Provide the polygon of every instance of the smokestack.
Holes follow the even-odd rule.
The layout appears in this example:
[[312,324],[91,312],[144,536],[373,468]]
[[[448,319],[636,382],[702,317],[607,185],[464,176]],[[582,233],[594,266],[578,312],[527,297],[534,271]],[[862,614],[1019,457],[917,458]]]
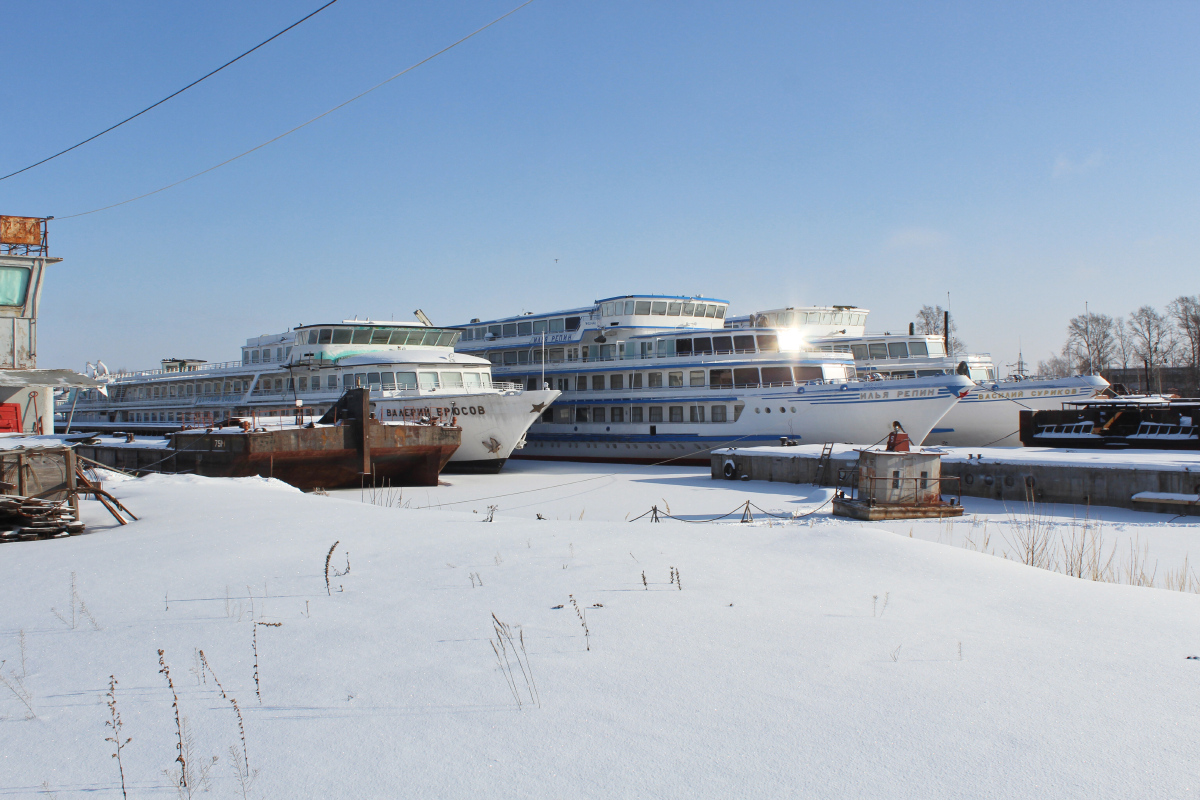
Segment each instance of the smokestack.
[[915,323],[911,322],[910,321],[909,328],[909,335],[911,336],[915,335]]
[[948,355],[950,352],[950,335],[949,331],[950,321],[950,313],[947,309],[944,313],[943,335],[944,333],[944,347]]

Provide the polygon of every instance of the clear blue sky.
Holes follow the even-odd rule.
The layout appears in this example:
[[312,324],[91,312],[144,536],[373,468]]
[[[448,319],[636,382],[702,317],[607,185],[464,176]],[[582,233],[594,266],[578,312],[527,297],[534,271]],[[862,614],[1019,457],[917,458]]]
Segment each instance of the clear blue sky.
[[[407,319],[420,306],[438,323],[572,306],[628,292],[698,293],[730,299],[737,311],[801,304],[851,303],[872,308],[871,329],[901,329],[922,304],[950,303],[968,347],[1011,362],[1020,342],[1034,360],[1061,346],[1066,321],[1085,307],[1115,315],[1198,291],[1200,5],[1193,3],[669,3],[536,1],[513,17],[349,107],[253,155],[167,192],[99,214],[51,223],[52,254],[65,258],[45,285],[39,365],[76,367],[100,357],[111,367],[147,368],[165,356],[231,359],[244,337],[352,315]],[[342,0],[318,16],[168,104],[67,156],[0,184],[0,213],[63,216],[126,199],[209,167],[307,119],[446,45],[515,5],[509,2],[412,3]],[[84,138],[173,91],[308,13],[321,2],[214,2],[202,3],[9,3],[5,6],[0,175]]]

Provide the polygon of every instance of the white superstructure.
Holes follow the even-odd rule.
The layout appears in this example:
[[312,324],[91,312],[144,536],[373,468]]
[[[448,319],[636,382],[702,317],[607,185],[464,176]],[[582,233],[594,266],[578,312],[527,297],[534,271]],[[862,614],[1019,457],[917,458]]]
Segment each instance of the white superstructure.
[[811,348],[769,329],[725,330],[726,301],[703,297],[632,295],[601,300],[589,306],[546,314],[530,314],[465,324],[458,351],[488,357],[496,376],[533,386],[547,383],[565,394],[531,427],[522,457],[579,460],[708,462],[707,450],[730,444],[776,443],[782,438],[811,442],[873,443],[885,437],[896,421],[919,443],[972,385],[968,378],[953,374],[893,381],[884,386],[857,380],[851,354]]
[[188,427],[207,426],[231,417],[320,417],[348,388],[369,387],[373,411],[381,422],[426,419],[454,420],[463,429],[462,443],[450,461],[459,468],[499,469],[514,450],[522,446],[528,426],[561,394],[557,391],[493,381],[489,361],[453,351],[460,332],[413,323],[346,320],[340,323],[300,326],[287,332],[248,338],[239,361],[212,364],[192,359],[164,359],[162,369],[97,377],[107,383],[107,397],[95,390],[62,396],[57,407],[58,424],[75,430],[161,433]]
[[[968,394],[934,427],[924,443],[963,447],[994,446],[1019,446],[1019,411],[1056,409],[1065,401],[1088,400],[1110,384],[1098,375],[1080,375],[1062,378],[1032,378],[1020,375],[999,379],[992,358],[986,354],[948,354],[942,336],[917,334],[866,334],[867,310],[853,307],[803,307],[771,310],[728,320],[727,325],[732,328],[756,326],[778,330],[780,336],[805,342],[807,346],[852,354],[858,376],[879,381],[928,377],[953,372],[969,377],[974,384]],[[851,325],[833,322],[840,312]]]

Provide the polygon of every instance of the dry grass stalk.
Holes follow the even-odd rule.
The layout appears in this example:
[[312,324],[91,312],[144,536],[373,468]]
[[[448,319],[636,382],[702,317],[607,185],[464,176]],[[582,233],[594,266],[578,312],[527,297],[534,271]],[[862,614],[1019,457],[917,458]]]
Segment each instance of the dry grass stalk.
[[178,781],[172,780],[181,793],[189,788],[187,780],[188,776],[188,768],[184,753],[184,745],[183,724],[179,706],[178,698],[168,666],[165,662],[165,650],[158,649],[160,668],[159,672],[164,675],[172,695],[173,702],[172,706],[177,726],[177,760],[180,764],[180,773]]
[[95,631],[102,630],[87,607],[77,590],[76,572],[72,572],[70,576],[70,620],[51,606],[51,612],[73,631],[78,628],[77,608],[81,617],[87,619]]
[[32,703],[32,694],[24,684],[24,678],[17,674],[15,670],[11,670],[8,676],[3,675],[3,668],[7,661],[0,661],[0,682],[27,708],[25,719],[29,720],[37,718]]
[[585,634],[585,640],[586,650],[590,651],[590,633],[586,621],[586,617],[584,613],[573,596],[574,595],[569,595],[569,600],[575,610],[580,621]]
[[492,616],[495,639],[490,642],[500,668],[519,708],[523,707],[524,700],[516,681],[511,661],[515,661],[522,674],[526,692],[530,702],[540,708],[540,697],[533,676],[523,638],[523,629],[516,640],[512,637],[510,625],[500,621],[493,612]]
[[117,706],[115,695],[115,689],[117,682],[114,675],[110,675],[110,685],[107,694],[108,699],[107,703],[110,713],[110,718],[104,725],[111,728],[112,736],[106,737],[105,741],[114,743],[114,752],[111,757],[117,760],[123,798],[127,798],[126,782],[123,770],[122,749],[131,741],[131,737],[127,737],[122,742],[122,730],[123,724]]
[[282,626],[282,622],[263,622],[257,621],[253,623],[252,647],[254,666],[253,676],[255,685],[256,696],[260,705],[262,704],[260,685],[259,668],[257,648],[257,627],[260,626],[277,628]]
[[327,595],[331,595],[330,578],[330,564],[333,553],[337,546],[340,540],[336,540],[329,550],[326,557],[324,574],[327,591]]
[[644,590],[648,591],[648,585],[645,573],[646,572],[642,571],[641,576],[644,587]]
[[257,771],[249,768],[247,745],[243,717],[237,699],[227,694],[202,650],[198,650],[199,656],[203,670],[214,678],[214,683],[221,697],[230,704],[236,716],[241,747],[240,754],[236,747],[230,746],[231,764],[239,783],[244,798],[248,796],[253,783],[257,776]]

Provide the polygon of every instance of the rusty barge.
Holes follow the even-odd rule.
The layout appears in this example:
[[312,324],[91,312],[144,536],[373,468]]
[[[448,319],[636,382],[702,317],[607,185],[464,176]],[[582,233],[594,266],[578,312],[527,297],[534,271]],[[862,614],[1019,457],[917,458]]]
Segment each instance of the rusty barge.
[[77,442],[76,453],[99,464],[133,472],[189,473],[211,477],[273,477],[304,490],[356,487],[363,484],[401,486],[432,486],[461,441],[461,427],[436,423],[382,423],[370,414],[370,389],[353,389],[345,394],[320,420],[283,424],[279,418],[267,421],[235,419],[210,428],[175,431],[159,442],[140,441],[131,436],[125,442],[94,436]]

